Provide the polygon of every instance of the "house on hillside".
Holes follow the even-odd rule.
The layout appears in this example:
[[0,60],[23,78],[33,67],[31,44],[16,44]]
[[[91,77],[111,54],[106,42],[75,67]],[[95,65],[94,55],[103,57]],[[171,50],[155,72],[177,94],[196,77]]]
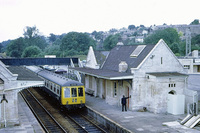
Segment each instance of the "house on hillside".
[[[157,44],[153,45],[118,45],[111,50],[105,60],[102,64],[97,64],[95,53],[91,47],[88,53],[87,59],[86,66],[82,68],[72,68],[80,73],[85,76],[84,80],[86,91],[93,92],[94,96],[99,97],[105,100],[107,104],[121,106],[121,99],[123,95],[132,97],[128,99],[128,106],[129,110],[139,110],[145,108],[150,111],[156,113],[164,113],[168,112],[171,113],[172,108],[170,104],[173,103],[179,103],[183,109],[183,113],[187,103],[193,102],[191,98],[192,92],[187,89],[187,77],[188,77],[184,68],[170,49],[164,41],[160,40]],[[173,96],[177,96],[179,98],[173,98]]]

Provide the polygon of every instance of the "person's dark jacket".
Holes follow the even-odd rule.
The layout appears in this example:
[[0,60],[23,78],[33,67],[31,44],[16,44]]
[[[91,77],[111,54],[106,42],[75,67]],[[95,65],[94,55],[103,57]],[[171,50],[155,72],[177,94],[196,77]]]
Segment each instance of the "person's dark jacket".
[[126,103],[126,99],[130,98],[128,97],[123,97],[121,100],[121,104],[125,105]]

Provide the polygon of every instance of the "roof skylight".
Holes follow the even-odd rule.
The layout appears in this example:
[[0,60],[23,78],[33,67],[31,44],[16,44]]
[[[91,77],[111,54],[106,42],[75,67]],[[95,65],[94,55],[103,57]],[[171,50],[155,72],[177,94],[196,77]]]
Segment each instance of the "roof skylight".
[[138,45],[136,49],[134,50],[130,56],[131,57],[137,57],[143,50],[146,46],[147,45]]

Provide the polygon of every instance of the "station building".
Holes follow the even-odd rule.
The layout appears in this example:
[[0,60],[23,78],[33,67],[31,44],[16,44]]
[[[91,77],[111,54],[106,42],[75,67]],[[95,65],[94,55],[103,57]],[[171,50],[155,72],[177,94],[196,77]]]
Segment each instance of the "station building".
[[200,54],[198,50],[193,50],[195,51],[192,51],[189,55],[184,57],[180,57],[178,58],[181,63],[184,67],[185,68],[187,69],[189,74],[200,74]]
[[[157,44],[153,45],[124,45],[120,43],[115,47],[106,55],[102,64],[98,64],[98,60],[92,47],[90,47],[87,58],[86,62],[85,67],[79,68],[71,68],[71,69],[79,72],[84,77],[83,80],[87,92],[92,94],[97,97],[104,98],[107,104],[121,106],[121,98],[125,95],[126,97],[131,96],[127,101],[129,110],[140,110],[145,107],[148,111],[156,113],[169,113],[176,114],[185,113],[188,103],[193,103],[194,92],[187,89],[187,71],[181,64],[177,58],[170,49],[165,42],[161,39]],[[180,108],[179,112],[173,112],[174,108]],[[178,103],[178,105],[170,105],[174,103]]]

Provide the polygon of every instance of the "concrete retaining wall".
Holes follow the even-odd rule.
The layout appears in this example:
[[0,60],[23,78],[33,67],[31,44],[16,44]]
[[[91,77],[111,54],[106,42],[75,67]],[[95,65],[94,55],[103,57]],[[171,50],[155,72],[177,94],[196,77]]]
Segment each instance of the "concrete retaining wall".
[[89,115],[95,119],[95,120],[101,124],[102,124],[109,130],[113,133],[134,133],[129,130],[123,127],[117,123],[116,123],[112,120],[103,115],[98,112],[87,106],[87,110],[88,114]]

